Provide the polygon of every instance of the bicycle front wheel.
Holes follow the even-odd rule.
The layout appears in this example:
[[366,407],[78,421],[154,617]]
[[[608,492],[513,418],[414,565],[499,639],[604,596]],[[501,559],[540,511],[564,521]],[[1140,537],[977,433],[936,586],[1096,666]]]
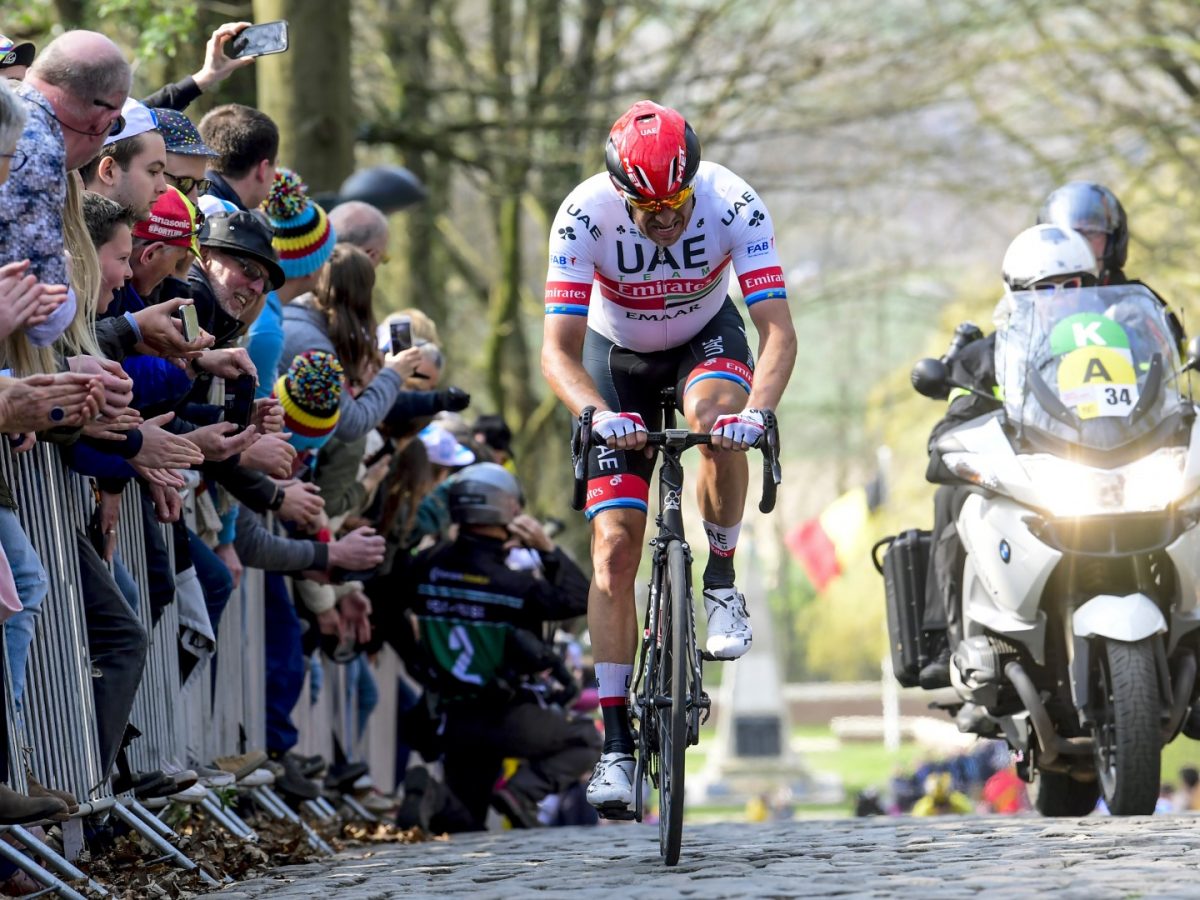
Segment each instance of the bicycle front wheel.
[[673,540],[667,550],[667,570],[660,601],[662,646],[657,668],[659,683],[655,692],[661,767],[659,786],[660,800],[660,852],[669,867],[678,863],[681,846],[684,808],[684,755],[688,741],[688,680],[687,676],[688,642],[691,637],[691,599],[688,587],[686,555],[681,543]]

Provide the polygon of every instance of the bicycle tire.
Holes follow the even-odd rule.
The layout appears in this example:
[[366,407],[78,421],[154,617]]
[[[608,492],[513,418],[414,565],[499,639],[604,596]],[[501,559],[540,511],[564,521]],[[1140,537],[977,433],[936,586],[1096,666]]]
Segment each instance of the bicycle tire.
[[667,866],[674,866],[678,861],[681,847],[684,809],[684,756],[688,742],[688,656],[687,641],[690,634],[690,599],[687,588],[685,553],[680,541],[672,541],[666,552],[667,569],[660,601],[660,616],[664,616],[662,650],[658,664],[659,697],[668,698],[671,703],[658,706],[658,733],[661,769],[659,782],[660,800],[660,852]]

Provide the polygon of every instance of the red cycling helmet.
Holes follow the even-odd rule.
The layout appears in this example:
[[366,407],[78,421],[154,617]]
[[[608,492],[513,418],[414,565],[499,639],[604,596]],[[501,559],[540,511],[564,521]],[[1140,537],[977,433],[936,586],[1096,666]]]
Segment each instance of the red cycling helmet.
[[608,172],[616,188],[628,196],[661,199],[675,194],[688,185],[696,174],[701,158],[701,142],[680,112],[643,99],[634,104],[613,126],[606,147],[606,163]]

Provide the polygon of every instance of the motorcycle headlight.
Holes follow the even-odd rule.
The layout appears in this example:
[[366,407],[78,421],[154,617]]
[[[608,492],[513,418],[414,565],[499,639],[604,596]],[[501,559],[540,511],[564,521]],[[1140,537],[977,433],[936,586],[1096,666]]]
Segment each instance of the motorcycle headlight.
[[1187,453],[1186,448],[1173,447],[1161,449],[1128,465],[1110,469],[1099,469],[1044,454],[1022,455],[1019,461],[1037,491],[1041,505],[1054,516],[1072,518],[1098,515],[1160,511],[1180,499],[1184,484],[1183,476]]

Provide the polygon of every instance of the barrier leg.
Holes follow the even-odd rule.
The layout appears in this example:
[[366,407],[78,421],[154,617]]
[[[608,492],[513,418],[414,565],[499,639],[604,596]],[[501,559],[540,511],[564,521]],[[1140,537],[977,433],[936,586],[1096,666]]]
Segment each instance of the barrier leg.
[[353,795],[347,794],[342,796],[341,801],[345,807],[349,809],[354,816],[359,819],[373,824],[379,821],[377,817],[362,806]]
[[53,874],[6,842],[0,839],[0,857],[20,869],[55,893],[59,896],[68,900],[86,900],[83,896]]
[[223,809],[219,801],[210,795],[199,801],[199,806],[216,822],[224,829],[240,839],[251,841],[257,841],[257,835],[238,819],[228,814],[232,811]]
[[186,871],[198,870],[201,878],[207,884],[214,887],[221,886],[219,882],[206,871],[172,845],[156,830],[145,822],[141,817],[119,803],[112,806],[112,813],[176,865]]
[[334,851],[296,812],[291,809],[279,798],[266,788],[259,787],[252,790],[252,795],[260,804],[269,809],[274,808],[276,817],[281,817],[301,827],[305,832],[310,845],[328,854],[333,855]]
[[258,841],[258,836],[254,831],[238,814],[233,807],[221,803],[220,799],[211,789],[209,792],[209,798],[241,833],[249,840],[254,841]]
[[324,797],[319,797],[314,800],[309,802],[304,806],[312,813],[316,814],[321,819],[327,821],[335,819],[337,815],[336,811]]
[[59,876],[72,881],[86,882],[88,889],[102,897],[110,896],[109,891],[91,879],[83,872],[23,827],[14,825],[9,828],[9,833],[34,853],[42,858],[47,868],[56,872]]

